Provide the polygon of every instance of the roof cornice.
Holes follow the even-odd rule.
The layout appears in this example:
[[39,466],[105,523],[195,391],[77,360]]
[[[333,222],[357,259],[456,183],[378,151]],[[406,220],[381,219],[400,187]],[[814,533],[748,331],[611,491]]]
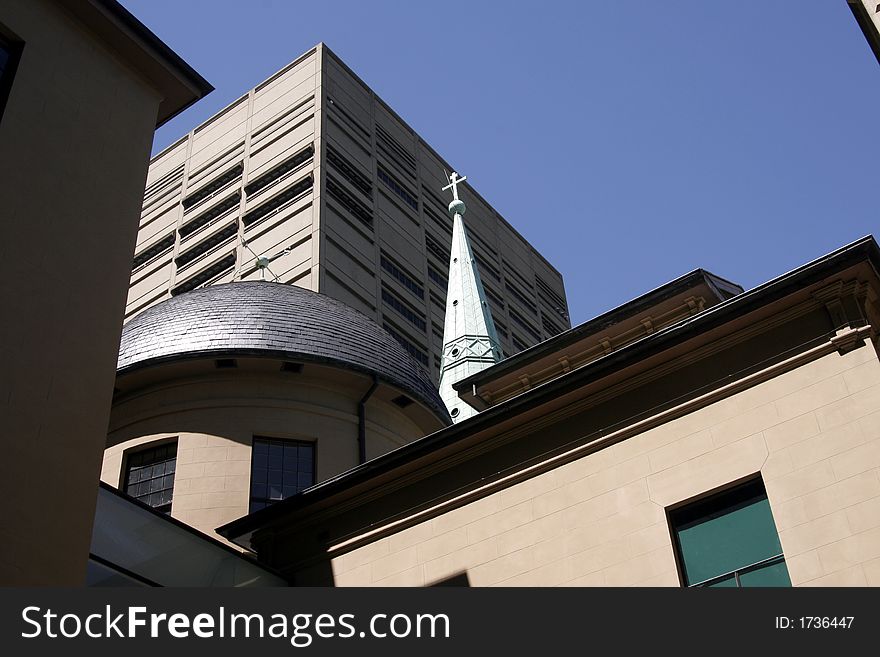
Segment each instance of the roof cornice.
[[875,276],[880,280],[880,248],[874,238],[869,235],[689,318],[611,353],[585,366],[490,408],[467,420],[424,437],[325,481],[295,496],[250,515],[240,518],[217,529],[218,533],[231,540],[245,536],[288,515],[341,495],[374,478],[414,463],[441,448],[449,447],[481,431],[490,430],[503,420],[528,411],[687,340],[783,298],[796,291],[862,262],[867,262],[872,268]]
[[116,0],[59,0],[60,4],[119,56],[125,62],[152,84],[162,97],[155,127],[159,127],[213,90],[213,86],[207,81],[165,43]]

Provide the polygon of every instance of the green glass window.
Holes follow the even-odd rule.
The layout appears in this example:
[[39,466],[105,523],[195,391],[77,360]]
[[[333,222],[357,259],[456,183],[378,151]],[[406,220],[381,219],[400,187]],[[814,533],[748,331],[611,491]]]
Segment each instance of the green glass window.
[[669,515],[685,585],[713,587],[787,587],[791,584],[763,482],[757,479],[735,488],[719,493],[672,511]]

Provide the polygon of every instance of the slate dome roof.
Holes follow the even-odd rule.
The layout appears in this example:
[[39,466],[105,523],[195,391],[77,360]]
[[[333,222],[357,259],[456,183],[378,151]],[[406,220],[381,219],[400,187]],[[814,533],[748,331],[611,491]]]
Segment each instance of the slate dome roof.
[[226,355],[277,357],[284,359],[333,365],[375,375],[378,379],[399,389],[431,409],[446,424],[450,423],[448,412],[428,374],[392,336],[364,314],[333,298],[292,285],[263,281],[248,281],[215,285],[187,292],[146,309],[123,327],[117,370],[121,374],[150,365],[178,360]]

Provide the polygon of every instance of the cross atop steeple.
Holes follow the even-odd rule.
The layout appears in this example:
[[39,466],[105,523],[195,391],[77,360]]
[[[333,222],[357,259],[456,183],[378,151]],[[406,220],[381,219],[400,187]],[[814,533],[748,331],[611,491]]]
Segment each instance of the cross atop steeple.
[[451,188],[453,193],[453,200],[458,201],[459,199],[457,185],[468,178],[465,176],[459,178],[457,173],[454,170],[450,176],[446,176],[450,184],[442,188],[443,191],[447,190]]

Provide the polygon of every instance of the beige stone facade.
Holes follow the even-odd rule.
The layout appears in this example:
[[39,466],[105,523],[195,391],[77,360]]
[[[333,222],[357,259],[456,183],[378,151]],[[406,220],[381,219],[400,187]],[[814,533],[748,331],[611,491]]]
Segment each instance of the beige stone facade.
[[[447,214],[448,199],[440,190],[451,167],[322,43],[259,85],[153,158],[148,176],[126,310],[128,318],[168,296],[207,284],[260,277],[253,254],[240,245],[243,238],[255,254],[269,256],[290,249],[269,266],[278,280],[328,294],[369,315],[390,331],[438,380],[442,340],[452,223]],[[472,189],[467,188],[468,229],[504,352],[513,354],[569,327],[562,276]]]
[[[289,507],[286,518],[244,518],[220,529],[221,535],[244,542],[302,584],[425,586],[466,577],[470,585],[679,586],[684,582],[669,514],[711,495],[757,479],[763,483],[791,584],[795,586],[880,586],[880,362],[877,333],[880,248],[868,238],[753,290],[710,303],[700,277],[686,277],[649,295],[636,312],[624,305],[591,328],[589,323],[463,382],[462,391],[486,404],[481,414],[399,450],[413,455],[377,459],[369,476],[354,477]],[[650,317],[690,296],[703,308],[659,330],[571,366],[573,353],[591,354],[591,344],[627,329],[634,317]],[[507,380],[541,381],[511,395]],[[549,375],[548,362],[568,363]],[[317,511],[332,503],[340,510],[330,513]]]
[[[323,481],[358,465],[358,425],[357,404],[371,384],[368,377],[327,367],[309,366],[306,373],[293,377],[278,372],[277,361],[240,358],[235,372],[215,371],[213,361],[177,364],[131,376],[118,383],[131,392],[114,403],[100,479],[123,491],[126,456],[143,448],[167,442],[177,443],[177,457],[171,516],[217,538],[214,529],[248,513],[251,496],[252,443],[255,437],[309,442],[315,446],[315,481]],[[366,423],[366,458],[374,458],[444,426],[439,420],[412,404],[404,410],[391,401],[399,393],[381,385],[371,396]]]
[[78,585],[84,581],[87,557],[125,303],[126,281],[138,225],[138,214],[154,128],[210,90],[210,86],[134,19],[122,18],[123,9],[114,3],[11,0],[0,3],[0,29],[4,42],[14,43],[21,55],[0,120],[0,192],[4,232],[0,270],[0,301],[5,312],[0,328],[3,375],[0,384],[0,416],[6,453],[0,465],[0,489],[6,522],[0,532],[0,585]]
[[472,585],[676,586],[680,583],[665,509],[759,473],[764,480],[793,585],[825,586],[880,585],[880,362],[872,345],[839,356],[836,352],[681,417],[344,554],[331,562],[336,585],[429,585],[465,571]]

